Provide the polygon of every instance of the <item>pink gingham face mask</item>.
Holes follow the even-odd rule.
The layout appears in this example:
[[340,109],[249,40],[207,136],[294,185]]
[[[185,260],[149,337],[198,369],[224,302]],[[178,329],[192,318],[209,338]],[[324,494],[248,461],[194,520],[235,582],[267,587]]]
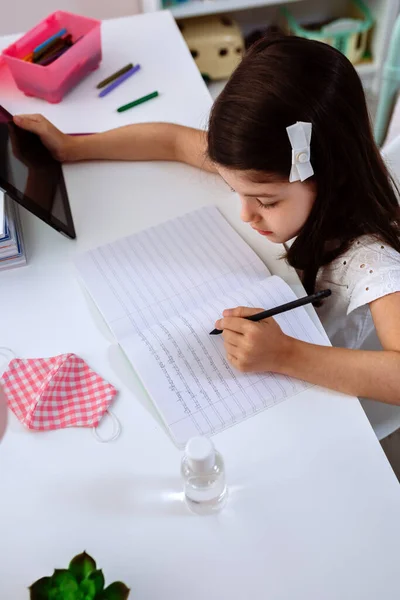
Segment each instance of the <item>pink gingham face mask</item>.
[[[117,392],[115,388],[104,380],[87,365],[84,360],[74,354],[65,354],[49,358],[27,359],[12,359],[8,368],[0,380],[7,398],[8,405],[20,421],[31,430],[43,431],[69,427],[89,427],[96,428],[109,407]],[[115,439],[119,433],[119,422],[110,439]],[[96,436],[99,441],[111,441],[101,439],[96,432]]]

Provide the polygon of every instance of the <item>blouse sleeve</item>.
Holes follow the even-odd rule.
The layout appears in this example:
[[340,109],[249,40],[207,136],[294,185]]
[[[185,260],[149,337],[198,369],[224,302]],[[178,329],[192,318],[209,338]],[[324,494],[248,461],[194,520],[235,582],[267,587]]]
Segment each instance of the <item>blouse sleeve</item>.
[[375,241],[368,243],[360,241],[355,243],[353,252],[350,252],[348,268],[346,273],[348,281],[349,302],[347,310],[347,314],[362,306],[380,298],[395,292],[400,292],[400,255],[397,251],[383,243]]

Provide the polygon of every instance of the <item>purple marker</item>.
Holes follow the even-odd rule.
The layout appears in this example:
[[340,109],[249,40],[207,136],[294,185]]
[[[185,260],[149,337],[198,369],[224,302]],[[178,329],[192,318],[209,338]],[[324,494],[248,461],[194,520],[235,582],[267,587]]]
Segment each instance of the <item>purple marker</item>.
[[131,68],[131,69],[114,81],[108,86],[101,91],[98,95],[100,98],[106,96],[106,95],[117,87],[140,69],[140,65],[135,65],[135,66]]

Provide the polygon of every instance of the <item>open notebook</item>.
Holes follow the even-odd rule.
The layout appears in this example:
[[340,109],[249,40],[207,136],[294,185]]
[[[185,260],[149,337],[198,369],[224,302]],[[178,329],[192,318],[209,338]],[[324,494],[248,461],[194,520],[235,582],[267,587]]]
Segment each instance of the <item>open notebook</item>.
[[[208,335],[224,308],[242,305],[269,308],[295,299],[295,295],[287,284],[270,272],[254,252],[230,226],[215,207],[206,207],[165,223],[88,252],[78,258],[77,267],[84,283],[147,390],[177,445],[181,446],[193,435],[211,435],[274,405],[306,388],[306,383],[272,373],[241,374],[226,361],[222,337]],[[309,342],[326,345],[326,340],[302,307],[276,317],[277,322],[287,334]]]

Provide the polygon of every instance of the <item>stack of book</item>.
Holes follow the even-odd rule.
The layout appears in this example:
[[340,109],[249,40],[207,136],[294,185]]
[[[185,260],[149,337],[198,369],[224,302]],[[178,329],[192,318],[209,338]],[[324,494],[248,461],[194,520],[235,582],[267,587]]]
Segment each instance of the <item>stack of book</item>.
[[22,236],[22,230],[17,206],[13,200],[9,198],[0,191],[0,270],[8,269],[25,265],[26,261]]

